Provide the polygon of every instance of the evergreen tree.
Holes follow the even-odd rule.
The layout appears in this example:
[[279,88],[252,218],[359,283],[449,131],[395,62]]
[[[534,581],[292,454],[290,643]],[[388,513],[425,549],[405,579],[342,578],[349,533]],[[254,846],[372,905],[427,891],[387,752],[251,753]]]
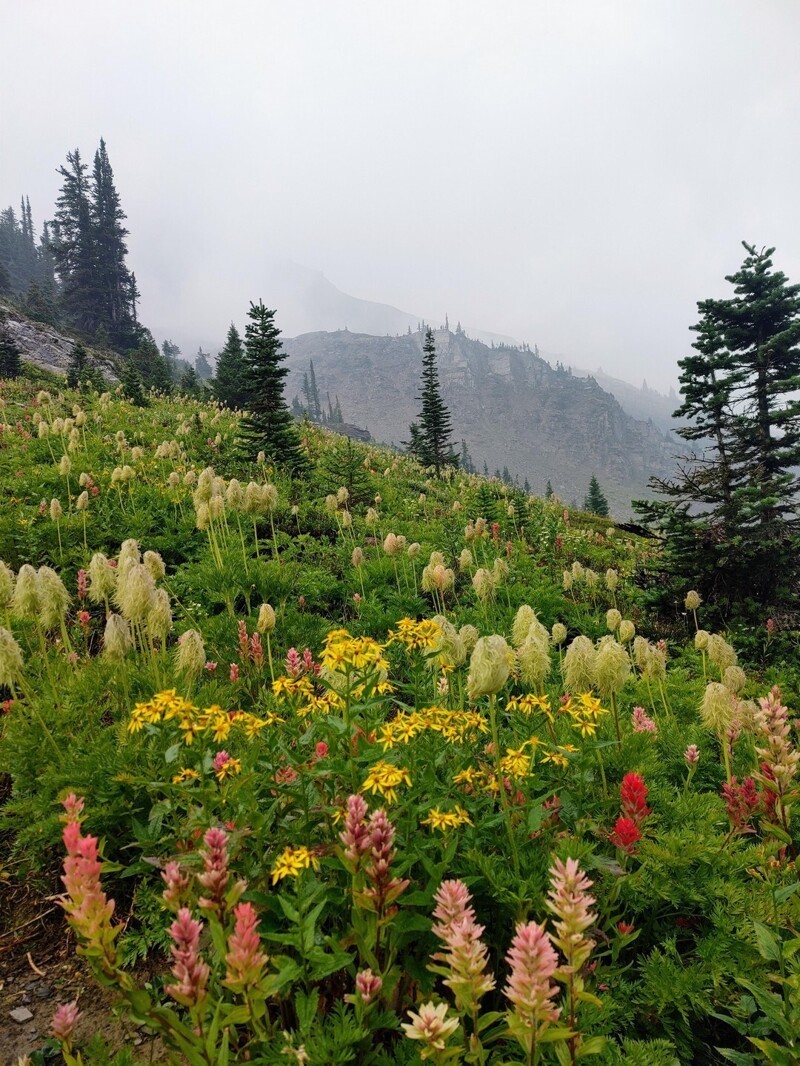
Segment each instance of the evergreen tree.
[[245,355],[243,343],[235,326],[232,322],[228,331],[225,345],[217,356],[216,375],[213,385],[214,393],[219,402],[232,409],[244,409],[248,402],[248,394],[245,376]]
[[546,483],[545,496],[546,499],[551,499],[554,494],[552,486],[550,479],[548,479]]
[[789,285],[785,274],[772,268],[773,247],[759,251],[745,242],[746,256],[740,270],[725,279],[735,288],[733,298],[701,301],[693,354],[680,362],[683,403],[675,415],[688,420],[677,432],[688,441],[696,442],[700,452],[685,456],[675,479],[651,481],[651,486],[668,500],[642,501],[636,505],[640,513],[666,534],[665,549],[671,572],[717,602],[725,613],[745,613],[747,600],[773,609],[789,602],[798,573],[798,466],[800,462],[800,285]]
[[121,383],[124,395],[134,406],[145,407],[150,403],[144,393],[142,378],[137,367],[136,362],[132,359],[127,359],[121,377]]
[[179,390],[183,395],[194,396],[201,394],[203,388],[201,379],[194,367],[189,366],[184,370],[179,382]]
[[609,507],[607,499],[601,488],[596,476],[593,474],[590,480],[588,492],[584,501],[584,510],[605,517],[609,515]]
[[90,190],[86,164],[81,159],[80,150],[67,153],[67,166],[61,166],[58,171],[63,181],[52,226],[53,237],[51,246],[56,270],[61,282],[62,302],[67,318],[73,325],[89,334],[94,334],[101,321],[102,298],[95,263],[94,234],[91,215]]
[[242,424],[241,437],[245,454],[253,460],[261,450],[273,461],[286,467],[294,473],[301,473],[307,466],[307,459],[302,449],[296,427],[283,395],[283,383],[288,371],[282,364],[287,358],[280,341],[280,332],[274,322],[275,311],[267,309],[261,300],[257,305],[251,302],[245,334],[245,376],[248,393],[248,414]]
[[197,355],[195,359],[195,369],[200,379],[205,380],[210,380],[214,374],[206,353],[199,346]]
[[181,351],[180,347],[169,339],[165,339],[161,347],[161,351],[164,358],[168,363],[174,373],[177,369],[177,363],[181,356]]
[[4,317],[0,317],[0,379],[9,379],[18,377],[21,371],[21,351],[8,329]]
[[443,467],[451,463],[452,442],[450,438],[452,431],[450,413],[442,400],[436,360],[436,350],[433,332],[429,327],[426,332],[423,348],[422,390],[419,398],[423,406],[418,421],[418,457],[424,465],[433,466],[438,476]]
[[11,278],[10,272],[4,263],[0,260],[0,295],[10,295],[12,291]]
[[68,367],[66,378],[67,386],[71,388],[78,388],[82,378],[86,371],[88,363],[88,356],[85,348],[80,343],[76,343],[73,349]]
[[322,419],[322,410],[313,362],[314,361],[310,361],[309,368],[309,409],[311,419],[319,423]]
[[135,282],[126,264],[127,249],[126,238],[130,232],[123,225],[126,215],[122,210],[104,140],[101,138],[98,150],[95,154],[90,193],[90,214],[98,306],[97,311],[99,320],[105,327],[113,345],[118,348],[128,348],[136,344],[138,339],[135,323]]

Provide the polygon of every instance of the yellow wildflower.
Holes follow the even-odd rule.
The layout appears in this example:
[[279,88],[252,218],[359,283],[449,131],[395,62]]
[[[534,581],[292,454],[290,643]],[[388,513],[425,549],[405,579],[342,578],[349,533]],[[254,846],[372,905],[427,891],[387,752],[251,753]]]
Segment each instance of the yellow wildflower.
[[408,651],[429,650],[435,648],[442,636],[442,629],[437,623],[431,620],[424,619],[417,622],[409,618],[404,618],[399,621],[395,630],[389,631],[389,638],[390,642],[402,643]]
[[429,812],[427,817],[421,820],[422,824],[431,826],[431,828],[442,831],[453,828],[457,828],[462,825],[472,825],[473,823],[467,812],[458,805],[453,811],[442,811],[437,808],[432,808]]
[[303,846],[294,847],[290,846],[285,848],[272,867],[272,885],[276,884],[280,880],[288,876],[297,877],[303,869],[311,868],[319,869],[319,863],[317,859],[307,847]]
[[189,768],[185,768],[173,777],[173,784],[180,784],[185,782],[199,779],[199,774],[196,770]]
[[240,773],[242,769],[241,759],[229,757],[219,767],[215,772],[217,779],[221,782],[230,776]]
[[360,791],[378,793],[390,803],[396,802],[398,798],[396,788],[402,784],[411,785],[410,775],[407,770],[382,760],[371,766],[370,771],[361,787]]

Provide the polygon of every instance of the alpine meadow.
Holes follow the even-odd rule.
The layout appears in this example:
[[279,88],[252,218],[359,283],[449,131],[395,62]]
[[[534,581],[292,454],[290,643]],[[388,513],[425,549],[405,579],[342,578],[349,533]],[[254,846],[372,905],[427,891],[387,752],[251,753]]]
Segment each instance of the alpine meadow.
[[[0,215],[0,1062],[15,1066],[418,1066],[644,1066],[800,1064],[800,275],[791,232],[717,232],[710,207],[695,228],[720,256],[701,276],[698,234],[685,263],[698,289],[673,301],[683,346],[674,352],[675,395],[572,365],[587,275],[573,285],[552,243],[525,247],[561,280],[535,300],[553,303],[564,323],[564,348],[543,310],[529,313],[543,346],[347,296],[319,276],[296,296],[307,325],[288,331],[291,307],[213,242],[223,228],[247,230],[241,248],[265,239],[247,198],[256,184],[277,245],[284,221],[259,184],[303,147],[302,124],[252,173],[244,140],[224,224],[186,185],[186,239],[210,284],[194,292],[195,319],[176,309],[199,275],[172,276],[187,251],[165,237],[175,219],[147,193],[169,179],[170,155],[148,172],[157,124],[146,93],[137,129],[63,155],[50,204],[28,195]],[[442,33],[436,78],[400,55],[376,27],[400,32],[393,5],[355,17],[348,0],[340,12],[375,79],[375,91],[329,60],[342,31],[330,13],[254,15],[253,38],[274,18],[277,67],[306,53],[325,57],[326,124],[284,195],[318,221],[314,190],[359,170],[345,154],[376,138],[351,197],[370,213],[375,181],[386,181],[402,231],[377,211],[369,216],[400,260],[410,246],[435,303],[451,283],[475,292],[513,274],[506,232],[533,223],[514,201],[515,137],[486,153],[451,97],[452,57],[491,63],[493,18],[518,85],[517,44],[503,14],[443,3],[450,20],[414,25],[424,57],[427,31]],[[222,86],[244,84],[252,48],[204,66],[196,28],[164,10],[165,40],[188,42],[174,57],[175,94],[189,56],[216,83],[186,106],[205,123],[201,182],[234,143]],[[651,315],[644,257],[635,300],[606,239],[593,312],[599,351],[607,319]],[[412,132],[424,196],[368,119],[387,78],[398,79],[392,137]],[[417,138],[413,71],[456,109],[446,133]],[[613,67],[648,82],[645,33],[628,36],[614,4],[600,4],[622,42]],[[656,316],[641,331],[635,373],[666,381]],[[559,204],[542,193],[557,157],[524,157],[540,226]],[[425,216],[426,195],[445,216],[468,190],[475,220],[460,206],[456,254]],[[620,249],[656,242],[627,198]],[[495,228],[478,273],[467,247],[484,214]],[[477,81],[457,75],[477,117],[490,90],[490,65]],[[333,119],[345,88],[363,124],[343,127]],[[254,139],[264,115],[257,92],[242,104]],[[452,182],[448,158],[469,146],[471,172]],[[760,95],[753,112],[766,127],[777,93]],[[346,254],[367,257],[367,230],[354,230]],[[568,232],[564,245],[592,256],[592,237]],[[579,59],[555,49],[554,57],[582,85]],[[128,30],[156,69],[166,54],[136,35]],[[227,23],[211,0],[197,1],[218,29]],[[550,78],[541,50],[525,76]],[[633,26],[657,17],[624,1]],[[187,134],[179,124],[169,130],[176,154]],[[301,64],[291,92],[309,92]],[[554,87],[553,126],[566,121]],[[762,217],[741,207],[742,231]],[[493,114],[510,123],[512,96]],[[343,240],[334,227],[320,258]],[[610,30],[593,21],[600,51]]]

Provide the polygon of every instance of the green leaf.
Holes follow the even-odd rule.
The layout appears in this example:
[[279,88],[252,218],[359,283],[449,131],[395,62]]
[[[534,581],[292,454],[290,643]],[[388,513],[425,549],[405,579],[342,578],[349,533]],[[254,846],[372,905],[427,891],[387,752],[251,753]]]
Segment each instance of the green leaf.
[[174,763],[177,759],[181,746],[180,742],[176,742],[167,749],[164,756],[165,761],[168,765]]
[[782,904],[800,889],[800,880],[792,884],[778,888],[774,890],[774,896],[776,904]]
[[594,1036],[585,1040],[579,1047],[575,1056],[576,1060],[599,1054],[604,1050],[607,1042],[605,1037],[601,1036]]
[[754,921],[753,924],[756,936],[756,945],[758,950],[762,957],[770,961],[778,962],[781,958],[781,948],[780,944],[770,930],[762,923]]

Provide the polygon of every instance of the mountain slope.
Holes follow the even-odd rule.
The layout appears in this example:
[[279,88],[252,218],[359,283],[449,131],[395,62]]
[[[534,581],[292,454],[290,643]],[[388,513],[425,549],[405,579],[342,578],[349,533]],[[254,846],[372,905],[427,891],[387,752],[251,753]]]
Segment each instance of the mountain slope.
[[[534,492],[542,493],[548,480],[561,499],[583,501],[591,475],[595,472],[618,517],[629,514],[630,497],[645,494],[649,476],[670,473],[674,448],[670,438],[651,423],[631,418],[614,398],[594,381],[554,369],[531,352],[507,347],[491,348],[462,334],[441,330],[435,332],[443,396],[452,414],[456,447],[463,438],[478,469],[486,462],[490,471],[507,466],[512,476],[528,479]],[[333,333],[316,332],[284,340],[288,361],[287,398],[300,395],[304,373],[313,359],[319,393],[339,398],[345,421],[368,426],[374,438],[396,444],[407,439],[409,423],[417,418],[423,337],[419,332],[398,337],[378,337],[341,331]]]

